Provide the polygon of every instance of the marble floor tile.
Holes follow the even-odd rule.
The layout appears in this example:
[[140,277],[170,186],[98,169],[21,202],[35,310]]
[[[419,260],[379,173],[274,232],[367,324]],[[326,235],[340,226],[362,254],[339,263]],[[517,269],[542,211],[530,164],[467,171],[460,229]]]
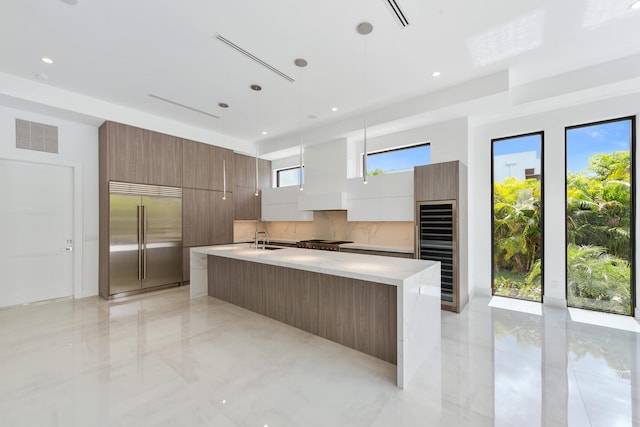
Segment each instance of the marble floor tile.
[[517,310],[518,303],[492,304],[490,298],[475,298],[461,314],[442,312],[442,350],[437,360],[424,365],[404,391],[396,388],[394,365],[209,297],[190,299],[188,286],[114,301],[92,298],[65,300],[0,310],[0,426],[272,426],[458,426],[487,427],[640,426],[640,333],[572,321],[565,309]]

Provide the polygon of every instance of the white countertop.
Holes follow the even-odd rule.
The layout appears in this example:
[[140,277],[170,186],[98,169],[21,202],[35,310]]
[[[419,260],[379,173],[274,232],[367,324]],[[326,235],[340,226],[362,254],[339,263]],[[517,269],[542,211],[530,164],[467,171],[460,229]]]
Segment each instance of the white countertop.
[[434,261],[398,258],[389,258],[372,255],[347,253],[293,248],[286,248],[275,250],[267,250],[251,248],[247,243],[191,248],[192,252],[280,266],[357,279],[364,280],[398,286],[402,285],[404,280],[417,274],[439,263]]
[[[388,252],[403,253],[414,253],[414,249],[412,249],[401,247],[396,247],[380,245],[376,245],[364,243],[359,243],[351,243],[341,244],[340,247],[351,249],[365,250],[376,251]],[[272,239],[269,241],[273,244],[294,244],[294,245],[298,242],[294,240],[276,239]],[[250,243],[254,240],[243,240],[242,241],[238,241],[235,243]]]
[[356,249],[362,250],[379,251],[385,252],[406,253],[412,253],[415,251],[412,249],[397,247],[383,246],[367,244],[357,243],[350,243],[341,245],[341,248]]

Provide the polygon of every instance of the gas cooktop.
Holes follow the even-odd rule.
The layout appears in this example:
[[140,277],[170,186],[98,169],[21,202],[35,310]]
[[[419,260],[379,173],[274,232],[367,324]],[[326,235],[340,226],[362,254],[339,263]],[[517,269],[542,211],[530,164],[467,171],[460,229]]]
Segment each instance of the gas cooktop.
[[333,240],[315,239],[311,239],[309,240],[303,240],[296,242],[296,247],[301,248],[327,250],[339,251],[340,245],[354,242],[350,241]]

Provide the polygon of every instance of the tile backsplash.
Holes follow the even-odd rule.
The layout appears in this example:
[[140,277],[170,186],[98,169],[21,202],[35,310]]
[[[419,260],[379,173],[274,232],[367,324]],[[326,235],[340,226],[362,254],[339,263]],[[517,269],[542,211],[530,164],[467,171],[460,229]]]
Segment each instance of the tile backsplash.
[[[414,222],[347,222],[347,211],[315,211],[313,222],[281,221],[268,221],[268,228],[270,239],[277,240],[296,241],[310,239],[349,240],[359,244],[394,248],[413,249],[414,245]],[[255,221],[235,221],[234,226],[234,242],[245,241],[254,239],[255,227]],[[260,224],[260,230],[264,229]]]

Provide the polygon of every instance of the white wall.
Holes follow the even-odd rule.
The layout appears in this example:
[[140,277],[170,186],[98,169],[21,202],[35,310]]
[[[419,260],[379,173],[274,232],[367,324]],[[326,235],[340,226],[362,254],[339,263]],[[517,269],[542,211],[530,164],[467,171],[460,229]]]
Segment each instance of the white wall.
[[[478,126],[471,129],[471,139],[469,147],[469,157],[472,161],[472,166],[469,171],[470,219],[469,223],[470,241],[470,253],[474,255],[470,262],[470,287],[474,287],[478,293],[491,294],[491,230],[489,225],[491,220],[491,139],[539,131],[544,131],[543,164],[545,246],[544,251],[544,265],[545,303],[566,305],[565,288],[565,166],[564,135],[565,127],[610,119],[637,115],[640,108],[640,93],[600,101]],[[638,262],[639,250],[636,254],[636,266]],[[638,181],[636,173],[636,186]]]
[[[367,139],[367,150],[371,152],[429,142],[431,146],[431,163],[436,163],[459,160],[466,165],[468,164],[468,119],[464,117],[433,124],[373,138]],[[362,177],[362,166],[361,161],[363,150],[363,140],[354,140],[348,142],[348,178]]]
[[[95,127],[21,110],[0,106],[0,157],[60,165],[72,166],[74,170],[74,244],[76,251],[74,255],[74,279],[75,297],[79,298],[98,294],[98,129]],[[19,149],[15,148],[15,118],[51,125],[58,127],[59,147],[59,154],[52,154]]]

